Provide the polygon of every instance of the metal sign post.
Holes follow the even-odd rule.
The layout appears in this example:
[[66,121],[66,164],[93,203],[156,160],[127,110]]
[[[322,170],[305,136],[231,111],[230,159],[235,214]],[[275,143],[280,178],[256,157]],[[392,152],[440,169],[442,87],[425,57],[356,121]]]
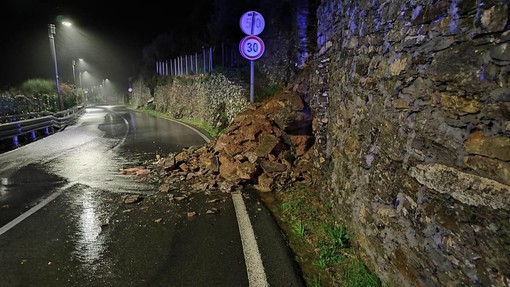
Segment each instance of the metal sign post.
[[264,42],[257,36],[262,32],[265,26],[265,21],[262,15],[255,11],[249,11],[244,13],[241,17],[240,22],[240,27],[243,32],[248,35],[241,40],[239,47],[240,52],[242,56],[250,61],[250,102],[253,103],[254,101],[254,61],[260,58],[264,52],[265,48]]

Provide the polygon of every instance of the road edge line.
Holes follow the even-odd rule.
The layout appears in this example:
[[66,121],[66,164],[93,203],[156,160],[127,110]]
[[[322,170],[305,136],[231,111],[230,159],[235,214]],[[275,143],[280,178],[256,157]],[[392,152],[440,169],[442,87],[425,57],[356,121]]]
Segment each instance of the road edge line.
[[[114,150],[118,148],[125,142],[130,130],[130,128],[129,121],[123,116],[119,114],[119,115],[123,120],[127,128],[121,141],[112,148],[111,150]],[[116,113],[115,111],[114,113]]]
[[249,285],[251,287],[265,287],[269,286],[262,262],[261,256],[250,220],[242,196],[240,192],[232,192],[232,197],[236,214],[240,234],[248,277]]
[[164,118],[166,119],[180,124],[187,127],[192,130],[196,133],[201,137],[203,138],[206,143],[209,143],[211,141],[208,137],[198,130],[190,125],[185,123],[171,118],[165,117]]
[[30,216],[49,203],[55,199],[60,195],[67,189],[73,185],[75,184],[73,182],[72,184],[68,184],[62,188],[58,191],[47,197],[42,201],[36,205],[14,219],[5,225],[0,228],[0,236]]

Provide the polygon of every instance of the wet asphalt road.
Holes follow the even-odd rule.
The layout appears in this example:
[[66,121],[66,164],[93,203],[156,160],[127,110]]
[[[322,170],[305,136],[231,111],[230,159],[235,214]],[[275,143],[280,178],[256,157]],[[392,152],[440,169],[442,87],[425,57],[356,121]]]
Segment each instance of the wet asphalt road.
[[[205,143],[206,137],[179,123],[128,110],[122,107],[90,107],[76,124],[63,131],[20,148],[0,155],[0,286],[250,286],[235,210],[230,194],[213,191],[203,194],[187,194],[184,200],[172,200],[169,194],[158,192],[155,185],[136,182],[133,177],[119,172],[120,168],[135,166],[147,160],[155,159],[156,154],[165,155],[188,146]],[[246,191],[243,195],[257,241],[269,286],[304,286],[303,282],[279,231],[269,213],[261,203],[256,193]],[[134,203],[124,203],[125,197],[139,193],[141,201]],[[189,217],[187,212],[196,212],[195,216]],[[218,210],[213,214],[208,214],[207,210]]]

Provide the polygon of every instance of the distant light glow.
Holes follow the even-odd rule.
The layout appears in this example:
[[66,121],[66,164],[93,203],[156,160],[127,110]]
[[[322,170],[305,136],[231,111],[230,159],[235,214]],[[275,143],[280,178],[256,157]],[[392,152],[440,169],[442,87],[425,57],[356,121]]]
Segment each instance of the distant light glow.
[[67,21],[63,21],[62,24],[67,27],[71,27],[72,25],[72,23]]

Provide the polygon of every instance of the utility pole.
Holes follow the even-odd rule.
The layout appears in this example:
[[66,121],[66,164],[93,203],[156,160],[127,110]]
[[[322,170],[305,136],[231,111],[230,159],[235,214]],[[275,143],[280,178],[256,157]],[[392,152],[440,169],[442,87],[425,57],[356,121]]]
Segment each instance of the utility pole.
[[62,109],[62,101],[60,87],[58,69],[57,62],[55,45],[54,36],[56,33],[56,29],[54,24],[49,24],[48,27],[49,39],[50,43],[50,47],[54,65],[55,77],[56,87],[58,99],[58,110],[61,111]]
[[74,58],[72,61],[72,67],[73,79],[73,83],[76,89],[77,84],[76,86],[76,77],[75,68],[76,62]]

